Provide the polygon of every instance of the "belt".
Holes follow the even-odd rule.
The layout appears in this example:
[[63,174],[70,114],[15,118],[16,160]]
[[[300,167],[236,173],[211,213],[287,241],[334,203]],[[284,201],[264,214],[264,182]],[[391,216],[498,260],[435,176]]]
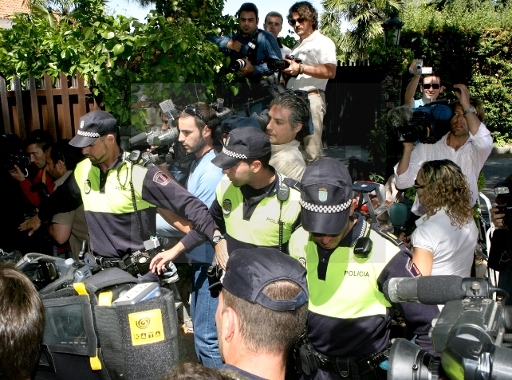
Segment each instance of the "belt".
[[319,95],[323,93],[324,91],[319,89],[315,89],[315,90],[308,91],[308,96],[310,95],[319,94]]
[[310,351],[313,352],[318,368],[328,372],[337,374],[344,378],[353,378],[355,376],[361,379],[374,379],[375,375],[374,372],[380,362],[386,360],[389,355],[389,350],[387,350],[364,357],[333,357],[325,355],[317,351],[309,344],[308,344]]
[[126,266],[123,259],[115,258],[110,258],[104,257],[94,252],[91,252],[95,259],[96,263],[96,264],[100,265],[104,269],[112,267],[118,267],[122,269],[126,269]]

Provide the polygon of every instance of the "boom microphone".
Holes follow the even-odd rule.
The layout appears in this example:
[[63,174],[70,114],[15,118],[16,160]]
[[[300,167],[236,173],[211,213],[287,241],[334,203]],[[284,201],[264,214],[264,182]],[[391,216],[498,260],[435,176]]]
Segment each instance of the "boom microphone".
[[412,119],[413,115],[413,109],[409,106],[401,106],[391,109],[388,113],[388,118],[393,127],[397,128],[409,125]]
[[467,297],[481,297],[488,298],[496,289],[485,278],[464,278],[457,276],[443,275],[437,276],[426,276],[411,278],[392,278],[386,281],[383,286],[383,290],[386,297],[391,303],[404,302],[418,302],[431,305],[444,304],[449,301],[463,299]]

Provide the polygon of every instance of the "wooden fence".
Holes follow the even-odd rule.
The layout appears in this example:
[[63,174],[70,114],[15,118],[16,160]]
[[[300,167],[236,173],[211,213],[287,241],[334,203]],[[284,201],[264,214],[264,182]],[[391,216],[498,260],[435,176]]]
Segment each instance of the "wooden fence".
[[15,133],[23,140],[32,130],[43,129],[49,132],[55,140],[60,139],[71,139],[78,128],[79,118],[91,110],[100,108],[95,102],[89,88],[85,86],[83,78],[79,75],[75,77],[68,77],[62,73],[55,79],[46,74],[40,81],[31,76],[23,87],[19,77],[15,77],[9,84],[4,78],[0,76],[0,134]]

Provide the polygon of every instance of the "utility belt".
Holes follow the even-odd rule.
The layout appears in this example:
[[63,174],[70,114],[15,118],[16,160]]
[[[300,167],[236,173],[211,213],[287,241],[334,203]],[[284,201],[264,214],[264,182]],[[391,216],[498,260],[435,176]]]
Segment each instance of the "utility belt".
[[325,355],[315,350],[311,344],[308,342],[300,347],[299,352],[302,372],[304,372],[307,376],[319,369],[327,372],[334,373],[345,379],[359,379],[363,380],[386,379],[386,371],[378,365],[387,360],[389,356],[389,349],[363,357],[334,357]]

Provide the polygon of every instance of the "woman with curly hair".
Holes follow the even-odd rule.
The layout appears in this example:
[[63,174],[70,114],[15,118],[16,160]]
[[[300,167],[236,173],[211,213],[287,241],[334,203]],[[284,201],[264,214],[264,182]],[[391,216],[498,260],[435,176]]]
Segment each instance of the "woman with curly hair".
[[473,214],[471,205],[472,197],[467,180],[460,167],[450,160],[435,160],[424,163],[418,174],[414,184],[421,204],[426,209],[426,213],[416,221],[417,229],[413,232],[411,240],[413,248],[413,261],[423,275],[456,275],[464,277],[470,276],[478,236],[476,224],[473,220]]

